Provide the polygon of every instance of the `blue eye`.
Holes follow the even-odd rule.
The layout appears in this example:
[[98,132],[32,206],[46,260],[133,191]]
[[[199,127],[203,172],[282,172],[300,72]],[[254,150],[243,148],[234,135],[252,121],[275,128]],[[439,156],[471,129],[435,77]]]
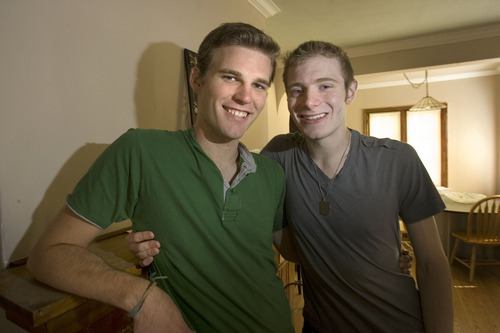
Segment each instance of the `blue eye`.
[[256,83],[252,85],[255,86],[253,87],[260,89],[265,89],[267,88],[262,85],[257,83]]

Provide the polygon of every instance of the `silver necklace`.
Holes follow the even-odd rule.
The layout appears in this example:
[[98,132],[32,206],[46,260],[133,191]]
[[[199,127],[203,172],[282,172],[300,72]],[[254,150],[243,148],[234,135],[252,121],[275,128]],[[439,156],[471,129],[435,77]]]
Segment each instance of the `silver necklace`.
[[320,202],[319,208],[320,214],[325,216],[329,215],[330,209],[330,204],[328,200],[327,202],[327,197],[331,187],[336,177],[345,155],[350,144],[351,134],[350,130],[347,144],[338,165],[334,174],[333,178],[329,180],[327,190],[324,194],[319,180],[318,173],[316,164],[313,160],[313,163],[316,175],[316,180],[322,198]]

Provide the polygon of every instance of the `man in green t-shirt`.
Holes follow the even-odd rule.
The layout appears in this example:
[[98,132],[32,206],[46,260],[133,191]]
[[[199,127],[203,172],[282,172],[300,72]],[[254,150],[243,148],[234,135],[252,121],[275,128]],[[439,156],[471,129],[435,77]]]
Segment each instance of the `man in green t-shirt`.
[[[285,192],[285,174],[278,164],[266,157],[249,153],[239,140],[261,112],[265,104],[268,89],[273,79],[279,47],[270,37],[254,27],[243,23],[222,24],[206,36],[199,48],[197,65],[191,73],[189,80],[198,97],[198,116],[192,129],[174,132],[154,130],[130,130],[117,140],[102,154],[68,197],[67,204],[36,245],[28,261],[28,268],[36,279],[60,289],[122,308],[133,318],[135,331],[154,332],[293,332],[289,308],[282,284],[277,276],[272,242],[285,254],[291,247],[284,223],[283,212]],[[163,245],[153,266],[151,281],[113,269],[86,249],[103,227],[130,218],[136,231],[151,230]]]

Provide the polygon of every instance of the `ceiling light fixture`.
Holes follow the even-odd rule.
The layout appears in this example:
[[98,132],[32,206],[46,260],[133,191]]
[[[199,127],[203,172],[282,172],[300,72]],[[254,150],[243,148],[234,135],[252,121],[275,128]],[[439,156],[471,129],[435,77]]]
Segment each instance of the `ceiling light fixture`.
[[422,98],[419,102],[409,109],[409,111],[425,111],[438,110],[446,107],[446,105],[438,101],[429,95],[428,90],[428,84],[427,69],[425,72],[425,78],[423,82],[416,84],[410,81],[406,74],[402,73],[408,81],[412,86],[414,88],[418,89],[421,85],[425,83],[426,89],[426,96]]

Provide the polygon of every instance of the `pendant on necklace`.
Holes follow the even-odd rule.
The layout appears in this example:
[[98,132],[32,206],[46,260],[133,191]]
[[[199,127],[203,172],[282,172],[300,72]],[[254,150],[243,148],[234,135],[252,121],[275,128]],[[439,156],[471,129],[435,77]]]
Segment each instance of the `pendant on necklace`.
[[329,201],[327,201],[324,199],[320,201],[320,214],[325,216],[328,215],[329,215]]

